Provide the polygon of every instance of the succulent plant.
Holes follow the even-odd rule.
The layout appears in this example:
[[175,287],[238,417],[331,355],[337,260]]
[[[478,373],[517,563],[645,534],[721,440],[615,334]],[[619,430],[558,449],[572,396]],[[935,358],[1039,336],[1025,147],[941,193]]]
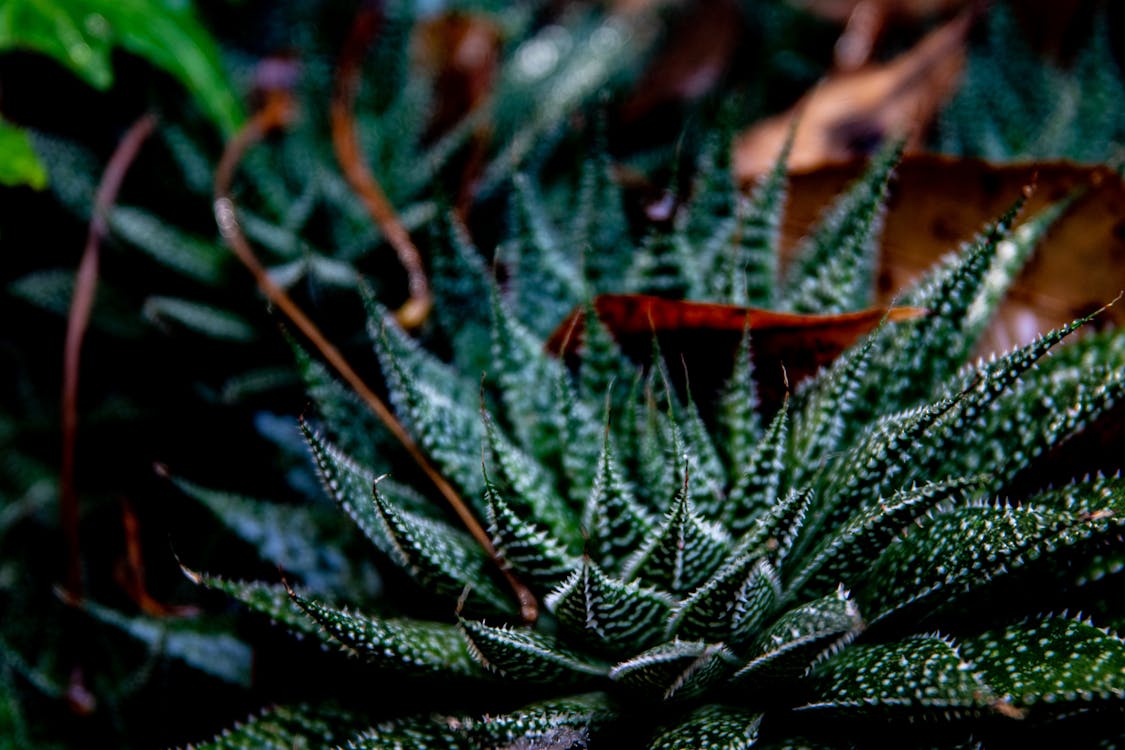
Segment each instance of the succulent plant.
[[[628,359],[598,311],[596,294],[628,291],[826,316],[870,306],[880,219],[898,151],[885,148],[800,244],[785,276],[779,277],[779,224],[785,194],[784,155],[749,197],[737,191],[720,167],[702,171],[672,227],[634,242],[603,160],[592,157],[563,217],[551,215],[537,181],[521,176],[512,187],[512,232],[496,253],[502,284],[455,225],[435,243],[436,340],[450,353],[444,360],[404,333],[378,303],[368,298],[369,326],[393,408],[420,448],[487,527],[505,568],[542,606],[532,625],[486,552],[419,489],[377,476],[370,456],[337,448],[364,444],[355,422],[331,418],[351,408],[348,394],[311,357],[299,357],[325,423],[300,425],[326,490],[371,542],[379,559],[400,566],[446,615],[422,620],[350,609],[286,583],[241,582],[188,570],[191,579],[229,594],[293,630],[367,660],[374,680],[450,681],[480,695],[507,695],[484,715],[425,706],[392,716],[342,695],[336,704],[273,707],[215,739],[206,747],[517,748],[972,747],[1007,746],[1077,731],[1106,748],[1119,741],[1125,700],[1125,640],[1114,633],[1123,613],[1103,592],[1121,580],[1125,480],[1098,476],[1027,491],[1019,480],[1057,446],[1106,413],[1125,390],[1125,337],[1112,331],[1072,337],[1087,317],[1004,354],[964,365],[1005,290],[1059,211],[1048,211],[1015,226],[1020,203],[904,292],[898,303],[927,311],[911,320],[884,323],[781,399],[759,398],[755,371],[781,365],[753,358],[756,330],[744,330],[730,376],[717,394],[695,392],[671,373],[700,366],[666,361],[658,338],[647,365]],[[543,342],[574,307],[584,324],[572,332],[576,364],[549,354]],[[1093,603],[1094,620],[1066,608]],[[511,695],[540,699],[513,709]],[[710,159],[727,145],[716,138]]]

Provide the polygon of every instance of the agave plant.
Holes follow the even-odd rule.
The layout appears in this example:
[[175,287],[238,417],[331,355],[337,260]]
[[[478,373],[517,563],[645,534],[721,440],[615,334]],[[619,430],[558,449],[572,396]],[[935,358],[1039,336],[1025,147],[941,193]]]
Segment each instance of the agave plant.
[[[1125,390],[1125,337],[1110,331],[1082,336],[1044,358],[1086,318],[997,357],[963,365],[1006,288],[1060,209],[1049,210],[1014,228],[1019,204],[902,294],[899,303],[928,312],[910,321],[883,324],[776,403],[759,398],[754,371],[780,364],[753,360],[755,329],[745,330],[729,380],[715,397],[673,383],[658,340],[647,365],[628,360],[599,313],[595,295],[608,291],[645,292],[809,314],[830,314],[869,306],[879,223],[897,152],[889,147],[801,242],[787,275],[779,276],[779,219],[785,193],[785,171],[777,166],[748,197],[737,192],[715,157],[671,229],[633,243],[603,162],[591,157],[561,230],[533,179],[514,184],[511,238],[497,250],[506,278],[501,286],[462,233],[453,228],[436,246],[438,317],[452,365],[412,339],[371,299],[369,325],[391,403],[418,445],[487,527],[506,572],[540,603],[537,622],[507,589],[488,554],[419,491],[374,474],[370,456],[345,454],[337,445],[363,443],[345,418],[349,397],[310,357],[300,357],[325,424],[300,426],[327,491],[373,544],[377,556],[398,565],[448,613],[430,621],[350,610],[285,583],[241,582],[188,570],[191,579],[229,594],[293,630],[366,659],[374,680],[447,680],[501,697],[488,714],[452,713],[427,705],[393,717],[340,695],[336,704],[272,707],[212,741],[207,747],[527,748],[614,747],[688,748],[912,746],[927,747],[1007,746],[1079,727],[1094,743],[1120,741],[1125,695],[1125,642],[1111,630],[1122,623],[1120,607],[1098,593],[1121,580],[1125,481],[1098,476],[1013,495],[1010,489],[1051,450],[1106,412]],[[583,313],[574,367],[547,352],[543,341],[574,306]],[[1099,622],[1066,607],[1094,602]],[[513,693],[541,699],[512,710]]]

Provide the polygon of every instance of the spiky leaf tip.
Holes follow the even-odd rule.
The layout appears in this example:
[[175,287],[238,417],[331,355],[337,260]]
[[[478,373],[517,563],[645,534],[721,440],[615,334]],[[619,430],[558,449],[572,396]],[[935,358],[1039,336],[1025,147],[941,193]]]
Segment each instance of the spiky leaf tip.
[[483,667],[508,679],[543,684],[588,682],[607,673],[609,667],[594,660],[589,659],[562,645],[556,639],[533,630],[505,626],[493,627],[484,623],[460,618],[459,623],[464,642],[476,661]]
[[558,618],[561,626],[571,634],[598,650],[618,654],[651,646],[663,636],[664,625],[675,599],[668,594],[636,583],[627,583],[606,574],[598,565],[586,558],[578,570],[546,597],[545,604]]

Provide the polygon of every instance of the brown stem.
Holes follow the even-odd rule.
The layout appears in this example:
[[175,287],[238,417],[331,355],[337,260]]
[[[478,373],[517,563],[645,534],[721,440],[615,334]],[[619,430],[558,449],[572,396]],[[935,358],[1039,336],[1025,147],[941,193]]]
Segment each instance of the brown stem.
[[364,55],[377,33],[382,14],[376,4],[368,3],[358,12],[338,63],[331,106],[331,129],[336,156],[347,180],[358,195],[396,253],[408,276],[409,300],[395,313],[400,325],[408,329],[416,328],[424,322],[432,306],[432,296],[420,254],[376,178],[367,166],[359,144],[354,116],[354,103],[360,80],[361,65]]
[[287,293],[273,281],[256,257],[240,227],[230,190],[235,170],[248,148],[270,131],[284,127],[292,116],[292,107],[287,98],[279,96],[270,100],[227,145],[215,174],[214,187],[214,214],[223,237],[239,259],[250,271],[262,292],[306,337],[403,446],[449,504],[469,532],[498,566],[517,598],[523,619],[532,624],[538,617],[538,604],[534,594],[507,569],[488,535],[460,496],[420,449],[412,437],[382,400],[362,380],[334,345],[330,343]]
[[60,476],[60,521],[68,550],[67,595],[76,600],[81,599],[83,586],[79,528],[79,505],[75,479],[75,465],[78,418],[77,405],[81,347],[89,322],[96,292],[101,241],[107,233],[108,217],[126,173],[146,139],[152,134],[157,122],[155,115],[149,113],[138,119],[123,136],[107,165],[97,189],[85,246],[75,280],[75,287],[69,313],[64,350],[63,383],[61,402],[62,460]]

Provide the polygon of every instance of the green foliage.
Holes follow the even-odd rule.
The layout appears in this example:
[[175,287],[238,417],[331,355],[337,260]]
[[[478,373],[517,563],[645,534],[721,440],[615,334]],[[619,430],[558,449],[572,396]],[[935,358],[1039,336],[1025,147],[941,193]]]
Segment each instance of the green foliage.
[[[959,369],[1004,290],[1060,210],[1052,210],[1013,230],[1016,207],[905,293],[905,299],[931,310],[925,319],[881,326],[778,405],[759,405],[749,360],[755,332],[745,335],[731,379],[714,409],[671,384],[657,345],[648,368],[626,361],[591,309],[575,372],[547,356],[538,337],[553,329],[568,308],[557,297],[608,283],[606,277],[577,282],[578,259],[566,259],[541,207],[547,199],[536,182],[520,176],[513,189],[518,255],[508,255],[506,285],[491,289],[492,356],[482,385],[409,339],[378,306],[370,305],[370,327],[394,406],[421,446],[485,521],[506,568],[538,595],[545,609],[536,627],[513,622],[517,609],[480,547],[434,515],[371,486],[374,474],[305,429],[326,487],[372,542],[452,614],[430,620],[384,619],[245,584],[228,589],[249,606],[402,675],[483,680],[490,690],[536,685],[558,694],[595,688],[598,698],[565,698],[479,721],[466,714],[428,725],[409,718],[410,731],[449,747],[579,747],[627,734],[629,747],[814,746],[787,732],[807,715],[817,715],[828,747],[864,740],[862,721],[888,722],[908,746],[925,740],[910,728],[920,719],[952,723],[950,748],[971,732],[992,748],[1022,741],[1016,717],[1032,715],[1047,723],[1071,713],[1109,716],[1123,708],[1125,641],[1083,619],[1043,613],[1060,602],[1082,603],[1082,570],[1104,581],[1121,575],[1103,556],[1120,541],[1125,485],[1120,478],[1090,478],[1011,498],[1008,489],[1050,449],[1082,430],[1125,395],[1125,337],[1111,331],[1083,337],[1047,359],[1046,354],[1090,319],[1082,319],[999,357]],[[897,148],[889,148],[804,241],[809,257],[782,282],[772,274],[761,299],[791,300],[798,309],[842,310],[864,304],[872,253]],[[447,310],[434,336],[451,349],[453,362],[481,361]],[[760,227],[777,227],[781,191],[770,175],[758,204]],[[679,252],[663,269],[681,280],[702,279],[701,256]],[[629,292],[670,276],[636,266],[619,271]],[[687,220],[668,234],[642,240],[641,257],[658,242],[688,243]],[[740,282],[717,287],[738,300],[749,299]],[[834,244],[848,247],[848,264],[827,256]],[[463,288],[450,284],[452,302],[470,302]],[[374,747],[374,729],[354,747]],[[299,610],[314,622],[292,623]]]
[[177,78],[197,100],[210,119],[228,135],[233,134],[244,118],[241,106],[222,65],[216,43],[197,19],[190,3],[165,0],[58,0],[43,2],[32,0],[13,0],[0,9],[0,50],[29,49],[52,57],[96,89],[107,89],[112,83],[111,53],[117,45],[143,58]]
[[1031,48],[1009,3],[997,3],[986,19],[987,31],[983,44],[972,47],[964,80],[957,94],[940,116],[939,147],[946,152],[978,156],[995,160],[1068,158],[1089,163],[1120,158],[1117,152],[1125,140],[1125,78],[1111,45],[1108,7],[1097,5],[1085,43],[1074,60],[1062,66]]
[[35,154],[27,132],[0,119],[0,185],[11,186],[26,185],[36,189],[43,189],[47,184],[47,173]]

